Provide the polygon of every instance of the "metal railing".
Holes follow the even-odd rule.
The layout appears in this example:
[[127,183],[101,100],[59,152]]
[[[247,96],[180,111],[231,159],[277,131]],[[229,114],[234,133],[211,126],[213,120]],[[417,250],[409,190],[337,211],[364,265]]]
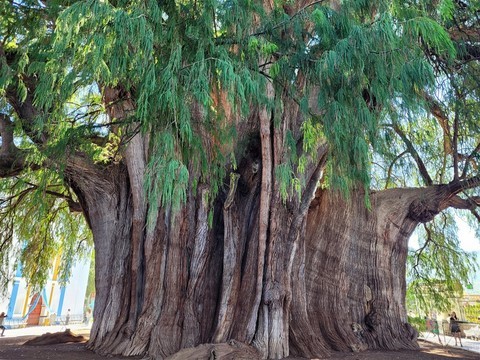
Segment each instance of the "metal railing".
[[27,322],[25,318],[17,317],[19,318],[5,318],[4,322],[4,326],[8,329],[22,328],[26,326]]

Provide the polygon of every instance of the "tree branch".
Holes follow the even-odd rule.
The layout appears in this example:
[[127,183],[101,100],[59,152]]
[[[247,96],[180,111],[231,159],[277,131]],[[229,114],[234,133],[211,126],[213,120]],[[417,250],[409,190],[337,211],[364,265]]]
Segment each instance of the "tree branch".
[[[327,0],[315,0],[317,1],[312,1],[306,4],[302,4],[301,3],[302,7],[298,9],[285,9],[286,11],[290,16],[289,18],[285,20],[280,22],[267,30],[260,31],[252,34],[249,36],[258,36],[266,34],[276,29],[283,27],[287,23],[291,22],[294,18],[298,16],[303,12],[309,8],[318,4],[325,2]],[[333,6],[339,2],[336,1],[329,1],[332,2]]]
[[465,44],[464,43],[464,47],[465,53],[463,58],[464,62],[468,62],[478,60],[480,60],[480,46],[469,43]]
[[475,217],[480,224],[480,215],[473,209],[472,208],[471,212]]
[[[470,163],[474,161],[474,157],[480,150],[480,141],[473,151],[467,156],[458,152],[458,133],[460,125],[459,114],[456,104],[454,122],[453,127],[454,133],[452,138],[449,125],[448,117],[442,108],[439,102],[430,95],[424,92],[422,95],[426,101],[431,113],[438,121],[443,131],[444,137],[444,148],[445,154],[452,155],[453,159],[455,176],[454,174],[454,180],[465,179],[467,175],[467,173]],[[460,160],[464,160],[464,167],[461,175],[459,175],[459,167],[458,165]],[[461,95],[457,95],[458,98]]]
[[34,143],[39,144],[45,143],[48,139],[47,135],[43,132],[39,134],[38,131],[33,130],[35,121],[42,113],[34,106],[34,96],[33,94],[35,85],[32,83],[33,79],[26,78],[24,82],[27,84],[27,94],[24,101],[20,100],[17,93],[16,87],[11,85],[6,90],[5,98],[15,111],[19,118],[23,129],[27,135]]
[[[465,163],[463,171],[460,177],[460,179],[462,179],[466,178],[467,173],[470,162],[472,162],[475,155],[479,153],[480,149],[480,141],[475,148],[465,160]],[[475,166],[475,163],[474,164]]]
[[414,147],[411,141],[407,137],[397,124],[393,124],[392,127],[397,134],[398,134],[405,144],[407,148],[407,150],[411,155],[416,163],[419,170],[421,176],[427,186],[433,185],[433,181],[429,174],[423,161]]
[[443,131],[444,137],[444,150],[446,154],[451,154],[452,150],[451,138],[450,129],[448,121],[448,117],[437,100],[430,95],[423,91],[422,95],[426,102],[432,115],[436,118],[440,125]]
[[13,138],[13,122],[9,119],[7,115],[0,113],[0,134],[2,142],[1,146],[0,155],[10,155],[16,151],[17,149],[14,143]]
[[480,197],[469,197],[466,199],[462,198],[457,195],[453,195],[448,201],[448,202],[449,207],[452,207],[456,209],[465,209],[472,210],[479,206],[480,204]]
[[14,195],[9,196],[6,198],[0,198],[0,207],[8,207],[4,205],[13,202],[15,198],[16,199],[14,203],[9,206],[14,208],[19,204],[20,204],[24,197],[30,192],[35,190],[31,187],[28,188],[24,189],[19,192],[12,194]]
[[477,175],[464,180],[452,181],[451,183],[447,185],[448,189],[448,191],[452,194],[457,194],[462,191],[474,188],[480,186],[480,175]]
[[420,258],[423,252],[427,247],[432,240],[431,232],[427,225],[427,224],[424,223],[423,225],[427,235],[427,238],[425,242],[421,248],[415,251],[415,264],[412,269],[418,273],[418,271],[417,269],[420,264],[421,261]]
[[458,42],[462,41],[475,42],[480,42],[480,29],[475,26],[468,27],[462,24],[456,24],[458,25],[447,30],[449,34],[451,39]]
[[4,178],[16,176],[28,166],[30,169],[34,170],[40,168],[32,164],[28,165],[26,163],[26,157],[27,153],[25,150],[19,149],[14,145],[13,127],[13,123],[6,114],[0,113],[0,134],[2,142],[0,150],[0,178]]
[[[310,178],[308,183],[305,188],[303,192],[301,202],[299,208],[299,214],[293,219],[299,218],[305,216],[308,210],[312,200],[314,198],[317,187],[321,176],[326,164],[328,153],[328,144],[322,144],[318,150],[319,158],[318,163]],[[293,223],[296,221],[292,221],[292,225]]]
[[[45,189],[44,193],[66,201],[68,205],[70,210],[73,212],[82,212],[83,210],[80,204],[73,199],[71,195],[64,194],[56,191]],[[39,189],[39,186],[35,184],[28,182],[25,183],[31,187],[31,189]]]
[[408,153],[408,151],[403,151],[401,154],[397,155],[398,156],[394,159],[393,160],[389,166],[387,173],[387,177],[385,185],[385,189],[387,189],[389,184],[393,167],[397,160],[404,156],[404,155]]
[[[24,151],[19,150],[14,154],[9,154],[5,155],[0,153],[0,178],[4,178],[11,177],[15,176],[21,173],[27,166],[25,161],[26,155]],[[34,170],[40,168],[34,165],[29,165],[30,168]]]
[[459,172],[458,165],[459,161],[458,148],[458,143],[459,121],[459,111],[458,107],[459,97],[458,91],[457,90],[455,91],[457,100],[455,102],[455,107],[454,122],[453,131],[454,131],[452,144],[453,150],[453,155],[452,153],[453,159],[454,180],[458,180],[459,178]]

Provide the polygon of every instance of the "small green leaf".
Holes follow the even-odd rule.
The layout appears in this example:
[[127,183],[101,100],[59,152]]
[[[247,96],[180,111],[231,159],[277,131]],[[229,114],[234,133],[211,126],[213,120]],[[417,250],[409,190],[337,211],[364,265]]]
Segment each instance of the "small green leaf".
[[272,78],[276,78],[280,72],[280,67],[278,63],[273,63],[269,70],[269,74]]

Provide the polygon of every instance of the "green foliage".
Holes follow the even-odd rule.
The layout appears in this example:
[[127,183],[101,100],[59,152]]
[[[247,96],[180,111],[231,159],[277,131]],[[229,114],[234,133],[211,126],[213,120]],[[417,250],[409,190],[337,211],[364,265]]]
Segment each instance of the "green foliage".
[[454,15],[455,9],[455,5],[453,0],[442,0],[440,3],[439,9],[439,13],[442,19],[445,20],[452,20]]
[[418,332],[422,332],[426,331],[426,323],[425,318],[421,317],[410,317],[409,315],[408,319],[408,323],[414,327]]
[[466,321],[473,323],[479,323],[480,309],[480,304],[476,303],[478,304],[467,304],[464,306],[464,310]]
[[71,269],[75,261],[86,257],[91,253],[93,245],[91,234],[81,214],[72,214],[69,209],[67,203],[58,198],[62,196],[69,197],[70,195],[56,173],[46,170],[33,174],[29,174],[19,179],[0,182],[1,203],[0,220],[6,227],[1,234],[0,241],[7,251],[0,252],[3,270],[1,280],[9,280],[16,265],[11,259],[18,259],[23,268],[22,272],[28,283],[38,289],[45,285],[56,254],[61,254],[61,272],[59,276],[60,283],[67,283]]
[[[433,2],[370,1],[360,0],[343,1],[338,12],[322,2],[315,2],[292,15],[285,11],[283,2],[276,2],[272,12],[266,12],[258,2],[244,0],[168,1],[141,0],[127,1],[79,0],[38,2],[33,0],[0,3],[0,44],[5,56],[0,56],[0,97],[12,92],[20,103],[27,100],[31,90],[38,114],[31,125],[13,115],[13,109],[7,106],[2,110],[12,115],[17,124],[16,137],[20,148],[28,153],[28,164],[35,168],[49,167],[51,171],[38,175],[27,173],[18,180],[25,188],[27,181],[41,185],[31,195],[55,186],[56,192],[69,195],[63,174],[66,162],[73,153],[104,165],[120,162],[124,145],[136,131],[149,135],[145,189],[149,202],[149,220],[156,218],[158,206],[177,211],[200,182],[210,186],[209,198],[212,203],[222,188],[228,171],[240,161],[241,152],[235,151],[241,141],[238,130],[260,107],[272,112],[274,130],[285,128],[281,140],[284,152],[275,171],[283,200],[300,196],[306,183],[305,175],[316,161],[317,147],[328,142],[330,154],[325,180],[346,194],[354,187],[370,187],[372,162],[378,157],[387,162],[398,155],[403,146],[386,123],[399,125],[413,134],[415,143],[422,142],[421,151],[432,155],[439,146],[437,142],[429,149],[427,145],[441,131],[420,111],[422,92],[431,90],[435,83],[435,72],[425,50],[432,50],[448,64],[466,47],[453,45],[441,21],[452,19],[452,1],[441,1],[439,11],[432,15]],[[32,200],[40,229],[23,259],[28,262],[43,254],[51,255],[61,247],[69,254],[76,247],[66,239],[53,240],[52,229],[61,229],[56,219],[62,219],[70,234],[82,232],[60,208],[66,204],[37,195]],[[470,147],[478,141],[467,137],[467,132],[477,131],[477,88],[470,84],[470,98],[457,108],[458,114],[470,120],[458,138]],[[107,113],[115,104],[105,103],[105,89],[115,89],[126,95],[118,102],[131,102],[135,109],[118,119],[108,118]],[[414,164],[411,159],[400,158],[393,169],[400,179],[389,175],[375,181],[376,185],[406,184]],[[7,194],[20,194],[23,188],[6,181],[2,190]],[[451,169],[445,161],[436,157],[429,164],[442,167],[441,179]],[[298,104],[301,113],[294,120],[283,116],[293,104]],[[269,82],[275,87],[274,99],[266,95]],[[41,274],[47,267],[46,260],[37,262]],[[45,279],[32,273],[31,280],[40,283]],[[445,96],[451,106],[456,96]],[[18,229],[27,238],[28,230]],[[51,211],[59,215],[50,219]],[[73,261],[65,254],[65,262]]]
[[[154,150],[160,153],[156,158],[156,162],[150,162],[147,172],[147,193],[152,202],[161,204],[164,207],[172,206],[173,210],[178,210],[181,204],[186,201],[186,189],[189,179],[189,173],[187,168],[181,162],[174,160],[174,156],[169,154],[174,152],[174,139],[171,133],[162,133],[153,139],[154,146]],[[156,213],[154,212],[150,214],[156,219]]]
[[443,311],[448,311],[453,299],[461,297],[463,293],[463,284],[468,284],[470,279],[477,268],[476,258],[474,254],[468,253],[460,249],[455,221],[453,214],[447,213],[442,215],[440,219],[436,219],[424,227],[424,231],[419,231],[419,249],[410,249],[407,265],[407,279],[408,285],[407,292],[410,304],[417,310],[421,310],[428,314],[431,309],[437,309]]
[[404,25],[404,31],[413,38],[417,37],[424,41],[426,45],[434,50],[439,56],[445,55],[453,59],[456,54],[454,46],[446,30],[433,19],[425,17],[419,17],[417,18],[406,21]]
[[[368,186],[371,160],[368,155],[371,148],[377,148],[377,134],[379,118],[392,111],[397,112],[398,108],[392,107],[392,99],[403,98],[405,102],[417,99],[418,90],[433,83],[433,73],[430,67],[412,46],[412,42],[419,35],[413,33],[408,26],[403,27],[403,31],[399,32],[394,18],[387,13],[380,15],[374,23],[369,26],[353,22],[351,16],[345,18],[338,14],[329,14],[327,9],[323,15],[316,9],[313,18],[320,30],[326,32],[318,46],[324,51],[322,57],[316,63],[320,80],[317,84],[329,84],[321,87],[318,99],[320,108],[325,111],[324,124],[324,132],[332,147],[333,171],[330,175],[332,182],[344,190],[351,188],[358,181]],[[437,47],[451,48],[451,43],[441,35],[429,28],[432,43]],[[407,23],[416,29],[426,27],[424,23],[418,19],[411,19]],[[334,20],[326,23],[327,15]],[[433,22],[427,22],[433,28]],[[352,112],[357,115],[352,119]]]
[[[412,44],[421,43],[431,67],[410,69],[406,66],[401,79],[407,87],[411,77],[423,76],[431,84],[433,79],[434,87],[411,87],[412,92],[425,92],[425,99],[403,97],[394,103],[403,115],[390,114],[382,120],[379,135],[380,139],[374,159],[376,165],[373,178],[373,187],[378,188],[425,186],[426,181],[412,152],[395,129],[401,130],[420,159],[434,184],[444,184],[453,180],[456,174],[465,178],[478,175],[475,161],[456,160],[468,153],[472,160],[478,158],[476,147],[479,141],[478,116],[473,115],[479,103],[479,83],[470,79],[478,79],[478,61],[465,61],[466,52],[463,40],[451,42],[451,33],[457,31],[460,19],[474,27],[478,27],[473,8],[479,5],[477,1],[471,2],[468,7],[461,6],[458,2],[448,1],[435,2],[427,0],[405,5],[405,1],[394,3],[393,11],[401,28],[412,37]],[[426,227],[419,248],[426,247],[411,254],[408,271],[409,288],[407,293],[412,305],[427,311],[429,306],[448,309],[451,298],[460,295],[461,284],[467,284],[469,278],[476,267],[475,260],[461,250],[455,235],[454,220],[460,217],[467,219],[471,228],[478,229],[479,222],[476,217],[468,212],[458,213],[449,212]],[[461,198],[476,196],[477,190],[472,189],[461,192]],[[436,105],[438,119],[428,109]],[[454,122],[458,120],[458,128],[454,130]],[[455,132],[457,144],[452,143]]]
[[[191,122],[202,123],[208,132],[217,131],[222,114],[215,109],[212,94],[218,91],[226,91],[231,106],[246,115],[255,104],[273,106],[263,92],[267,79],[261,74],[261,59],[270,59],[269,76],[275,80],[275,85],[295,94],[294,83],[299,73],[306,75],[307,89],[318,87],[317,106],[324,115],[315,119],[323,129],[311,141],[318,145],[325,138],[331,146],[332,172],[329,177],[332,183],[346,191],[361,182],[368,188],[370,169],[370,148],[376,146],[378,123],[382,108],[386,109],[394,96],[415,97],[415,93],[432,80],[428,65],[422,60],[420,51],[412,46],[412,40],[421,37],[434,49],[453,55],[454,51],[443,30],[434,20],[426,17],[405,18],[402,32],[384,1],[375,5],[362,1],[344,2],[340,13],[320,4],[306,8],[291,18],[279,6],[269,15],[252,3],[246,1],[161,3],[153,1],[139,1],[111,3],[97,0],[74,1],[57,15],[56,26],[42,57],[30,63],[29,71],[40,75],[36,95],[36,104],[61,115],[73,89],[90,86],[94,83],[112,87],[120,85],[134,95],[136,107],[132,121],[140,121],[143,131],[169,132],[175,148],[174,152],[161,153],[152,148],[149,168],[151,174],[162,171],[168,164],[201,169],[203,178],[209,178],[213,188],[219,188],[223,180],[212,175],[223,175],[225,171],[213,168],[211,163],[224,167],[206,144],[195,140],[201,130]],[[151,195],[167,205],[172,191],[168,180],[158,182],[149,180]],[[305,170],[305,157],[294,155],[301,163],[285,164],[294,170],[291,179],[302,179],[298,170]],[[68,143],[56,141],[59,149],[86,135],[80,131],[77,136],[71,131],[60,136]],[[192,104],[202,105],[201,119],[192,119]],[[305,99],[298,97],[307,119],[310,111]],[[233,140],[219,133],[211,135],[225,144]],[[27,66],[28,57],[23,56],[17,71]],[[375,103],[365,101],[365,92]],[[176,176],[185,176],[185,171],[175,172]],[[167,189],[153,189],[160,183]],[[263,19],[261,23],[254,24],[259,15]],[[306,26],[311,22],[315,26],[307,31]],[[19,93],[25,92],[19,81]],[[284,37],[286,28],[291,36]],[[178,192],[184,195],[186,187]]]

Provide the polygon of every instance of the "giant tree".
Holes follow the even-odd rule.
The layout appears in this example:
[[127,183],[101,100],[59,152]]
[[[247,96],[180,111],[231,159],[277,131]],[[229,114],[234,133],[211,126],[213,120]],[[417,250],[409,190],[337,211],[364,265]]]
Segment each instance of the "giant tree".
[[[475,105],[477,88],[463,97],[456,93],[447,98],[460,105],[443,107],[435,97],[438,81],[464,76],[457,69],[477,69],[476,4],[464,11],[461,2],[443,1],[440,14],[431,11],[436,2],[356,1],[157,1],[89,0],[3,2],[1,6],[0,87],[3,100],[0,132],[2,138],[1,173],[10,205],[27,206],[20,192],[41,194],[45,200],[55,197],[83,215],[93,235],[96,260],[96,302],[89,348],[101,353],[165,357],[198,344],[228,342],[230,350],[252,352],[239,344],[253,345],[261,357],[280,358],[292,353],[304,356],[323,356],[331,350],[354,351],[370,348],[416,348],[416,334],[407,323],[405,307],[405,269],[408,237],[419,223],[426,223],[448,207],[475,209],[476,197],[461,198],[459,194],[477,186],[474,112],[465,109]],[[422,160],[424,140],[442,135],[441,166]],[[374,185],[393,189],[371,192],[371,163],[393,159],[384,179]],[[400,161],[416,164],[422,183],[402,183]],[[16,215],[5,206],[5,221]],[[472,29],[472,40],[465,40],[462,34]],[[463,132],[463,116],[470,127]],[[209,355],[215,348],[201,347]],[[468,18],[454,18],[463,11]]]

